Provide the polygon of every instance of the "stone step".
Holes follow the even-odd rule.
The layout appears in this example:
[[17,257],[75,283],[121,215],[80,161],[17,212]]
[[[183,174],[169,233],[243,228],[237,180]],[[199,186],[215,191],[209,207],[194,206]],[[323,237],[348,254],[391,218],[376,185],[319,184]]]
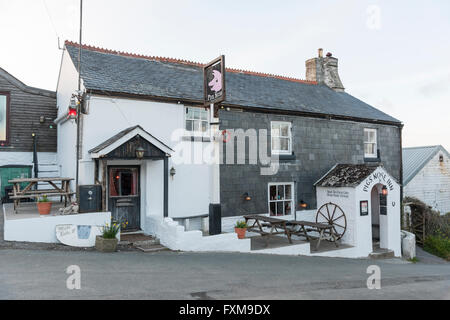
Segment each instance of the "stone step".
[[383,249],[372,252],[373,253],[369,254],[369,258],[374,259],[387,259],[394,258],[395,256],[394,251],[390,250],[381,250]]
[[148,245],[136,246],[137,249],[145,253],[147,253],[163,251],[169,250],[168,248],[158,244],[159,245]]

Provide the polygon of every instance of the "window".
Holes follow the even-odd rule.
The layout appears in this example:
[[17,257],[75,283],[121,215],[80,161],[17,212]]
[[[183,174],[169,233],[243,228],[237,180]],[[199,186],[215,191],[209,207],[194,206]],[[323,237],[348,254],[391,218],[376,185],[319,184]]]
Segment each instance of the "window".
[[110,168],[110,180],[109,191],[111,197],[124,196],[134,196],[138,195],[138,168]]
[[191,134],[200,135],[207,135],[209,130],[209,110],[204,108],[194,107],[186,107],[185,126],[186,131]]
[[294,185],[293,183],[269,183],[269,208],[270,216],[284,216],[292,214],[293,203]]
[[8,142],[8,131],[9,111],[9,94],[1,93],[0,94],[0,146],[5,146]]
[[377,152],[377,131],[378,130],[374,129],[365,128],[364,131],[364,154],[365,158],[376,158],[378,157]]
[[291,128],[291,122],[271,122],[271,149],[273,154],[292,154],[292,150],[291,145],[292,145]]

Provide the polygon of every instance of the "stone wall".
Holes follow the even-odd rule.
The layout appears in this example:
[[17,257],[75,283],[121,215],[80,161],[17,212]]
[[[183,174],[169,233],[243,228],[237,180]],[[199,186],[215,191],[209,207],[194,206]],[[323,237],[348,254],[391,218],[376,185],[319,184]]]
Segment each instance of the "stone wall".
[[[244,129],[266,129],[270,135],[270,121],[292,121],[292,148],[294,155],[291,160],[280,160],[280,166],[277,174],[270,176],[261,176],[260,171],[260,165],[250,165],[248,159],[248,145],[246,149],[246,164],[222,164],[220,170],[220,180],[222,211],[222,217],[240,216],[247,214],[259,214],[268,213],[268,182],[294,182],[296,199],[296,206],[302,200],[308,204],[308,210],[316,209],[316,198],[313,184],[332,168],[336,163],[365,163],[364,154],[364,128],[374,128],[378,129],[377,137],[381,163],[394,178],[399,181],[401,162],[400,129],[395,126],[305,117],[251,112],[246,112],[221,109],[219,116],[221,122],[220,129]],[[251,197],[252,201],[245,201],[243,195],[247,191]],[[224,147],[222,158],[226,160],[226,147]],[[237,152],[236,141],[235,143],[235,155]]]

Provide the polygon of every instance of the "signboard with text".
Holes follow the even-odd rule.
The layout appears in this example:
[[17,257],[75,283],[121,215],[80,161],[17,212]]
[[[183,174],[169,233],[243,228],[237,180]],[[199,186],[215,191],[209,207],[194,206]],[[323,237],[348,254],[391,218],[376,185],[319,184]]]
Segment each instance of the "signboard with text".
[[225,100],[225,58],[222,54],[222,56],[214,60],[208,64],[204,68],[204,99],[206,104],[218,103]]

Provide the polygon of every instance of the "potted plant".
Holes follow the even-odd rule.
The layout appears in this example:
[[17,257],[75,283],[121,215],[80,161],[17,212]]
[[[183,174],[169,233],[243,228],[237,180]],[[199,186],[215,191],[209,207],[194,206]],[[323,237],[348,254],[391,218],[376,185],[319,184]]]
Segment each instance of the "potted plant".
[[47,196],[48,195],[43,195],[42,197],[38,199],[37,205],[38,211],[40,215],[46,215],[50,214],[52,205],[52,202],[50,202]]
[[111,220],[111,224],[106,224],[102,229],[102,236],[96,236],[95,246],[98,251],[105,252],[114,252],[117,250],[117,246],[118,242],[117,235],[119,233],[121,225],[126,226],[127,223],[121,223]]
[[235,227],[235,231],[238,236],[238,239],[244,239],[245,237],[246,232],[248,227],[246,223],[247,222],[241,221],[237,221]]

